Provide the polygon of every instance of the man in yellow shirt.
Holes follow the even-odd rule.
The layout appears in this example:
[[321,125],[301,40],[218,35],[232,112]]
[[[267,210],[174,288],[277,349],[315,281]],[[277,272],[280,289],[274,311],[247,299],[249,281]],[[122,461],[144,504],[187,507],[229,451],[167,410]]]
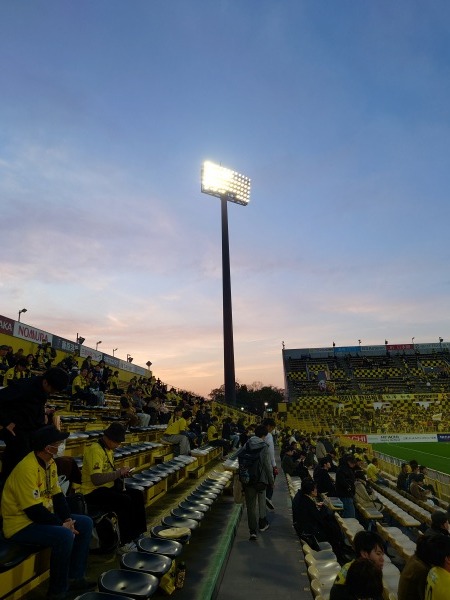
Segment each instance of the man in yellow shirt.
[[3,386],[5,387],[12,384],[17,380],[19,380],[28,376],[27,370],[28,366],[27,360],[24,358],[20,358],[13,367],[10,368],[5,374],[3,380]]
[[224,458],[230,451],[231,441],[220,438],[217,430],[218,418],[217,416],[212,416],[207,431],[207,437],[208,443],[212,446],[221,446]]
[[162,438],[171,444],[178,444],[180,449],[179,453],[182,455],[190,455],[190,446],[189,439],[185,433],[187,430],[187,421],[182,417],[183,407],[178,405],[174,410],[173,416],[170,419]]
[[138,549],[133,541],[147,529],[144,499],[141,490],[125,489],[122,478],[130,476],[131,467],[116,468],[114,464],[114,451],[125,439],[125,428],[120,423],[114,422],[104,431],[103,437],[85,448],[83,458],[81,492],[85,497],[88,506],[114,511],[117,515],[120,533],[121,545],[119,552],[123,553]]
[[434,549],[433,552],[433,561],[436,565],[428,573],[425,600],[448,600],[450,596],[450,536],[446,535],[438,535],[433,538]]
[[378,460],[375,456],[371,461],[367,467],[366,472],[367,478],[374,483],[382,485],[387,485],[387,481],[380,475],[380,470],[378,466]]
[[48,600],[64,600],[67,590],[82,591],[94,588],[96,584],[85,579],[85,573],[93,525],[91,518],[85,515],[72,515],[59,485],[56,467],[53,457],[57,454],[60,443],[68,437],[69,433],[63,433],[50,424],[35,432],[33,444],[34,451],[30,452],[13,470],[7,479],[2,493],[1,510],[3,518],[3,529],[5,537],[16,542],[51,548]]

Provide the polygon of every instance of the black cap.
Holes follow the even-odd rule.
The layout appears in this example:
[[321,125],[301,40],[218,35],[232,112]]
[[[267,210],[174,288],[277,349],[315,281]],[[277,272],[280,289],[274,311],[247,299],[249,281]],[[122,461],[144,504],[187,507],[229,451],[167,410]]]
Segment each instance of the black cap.
[[52,425],[47,425],[38,430],[34,433],[32,446],[34,451],[39,451],[44,449],[48,445],[49,445],[66,440],[69,436],[69,432],[62,432]]
[[109,426],[104,432],[104,435],[108,437],[111,440],[116,442],[121,443],[125,440],[126,431],[123,425],[117,422],[112,422]]

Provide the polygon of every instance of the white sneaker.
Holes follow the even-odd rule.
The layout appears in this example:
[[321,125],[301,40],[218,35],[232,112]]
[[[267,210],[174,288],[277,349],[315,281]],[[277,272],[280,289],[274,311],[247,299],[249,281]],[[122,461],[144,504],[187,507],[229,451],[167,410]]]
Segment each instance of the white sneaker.
[[125,554],[129,552],[136,551],[137,549],[137,545],[132,541],[128,543],[121,546],[117,549],[118,554]]

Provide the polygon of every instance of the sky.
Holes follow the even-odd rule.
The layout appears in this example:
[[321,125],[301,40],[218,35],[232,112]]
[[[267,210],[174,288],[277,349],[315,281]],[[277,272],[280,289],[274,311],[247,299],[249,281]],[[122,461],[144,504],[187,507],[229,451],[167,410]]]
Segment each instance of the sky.
[[228,205],[236,380],[283,387],[282,342],[289,348],[366,344],[437,342],[450,339],[450,246],[448,241],[450,217],[450,5],[447,1],[397,0],[213,0],[2,0],[0,7],[0,204],[1,208],[0,313],[15,319],[20,308],[27,307],[23,322],[70,340],[81,334],[91,348],[101,339],[101,350],[124,359],[130,353],[141,367],[150,359],[154,375],[171,385],[204,395],[223,384],[222,289],[220,200],[200,192],[201,163],[210,159],[252,178],[250,205]]

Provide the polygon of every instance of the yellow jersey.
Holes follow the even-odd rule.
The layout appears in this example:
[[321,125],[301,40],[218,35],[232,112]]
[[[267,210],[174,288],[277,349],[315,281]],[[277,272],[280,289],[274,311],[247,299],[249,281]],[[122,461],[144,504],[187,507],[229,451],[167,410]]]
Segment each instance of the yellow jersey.
[[[82,494],[88,494],[99,487],[93,484],[90,476],[94,474],[111,473],[115,471],[113,450],[108,449],[97,442],[95,442],[86,447],[83,456],[82,477],[82,481],[80,490]],[[114,484],[114,481],[103,483],[101,487],[113,488]]]
[[178,419],[173,421],[172,419],[170,420],[165,432],[166,435],[177,435],[186,430],[187,428],[187,424],[186,420],[182,417]]
[[58,482],[56,463],[52,458],[45,468],[40,464],[34,452],[31,452],[15,467],[7,479],[2,493],[1,508],[3,519],[3,528],[5,537],[9,538],[34,522],[25,514],[25,509],[35,505],[43,504],[43,506],[53,513],[53,496],[62,492]]
[[450,596],[450,572],[441,567],[433,567],[428,573],[425,597],[425,600],[449,600]]

